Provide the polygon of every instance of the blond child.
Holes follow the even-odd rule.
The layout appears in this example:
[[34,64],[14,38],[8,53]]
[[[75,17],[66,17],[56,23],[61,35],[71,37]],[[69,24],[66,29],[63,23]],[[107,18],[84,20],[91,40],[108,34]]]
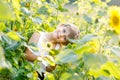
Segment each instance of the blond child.
[[[51,47],[54,49],[60,49],[62,46],[63,44],[64,46],[68,44],[68,43],[72,43],[68,40],[71,39],[78,39],[79,34],[79,30],[78,29],[75,25],[71,24],[63,24],[59,25],[53,32],[34,32],[29,41],[29,43],[33,43],[36,44],[36,45],[38,49],[38,51],[37,52],[33,52],[29,49],[27,48],[25,52],[26,54],[26,56],[25,56],[28,61],[33,62],[36,60],[39,62],[40,62],[41,69],[37,72],[40,73],[42,73],[42,75],[39,74],[40,79],[43,80],[44,78],[44,74],[46,71],[49,72],[53,71],[55,69],[56,65],[52,66],[48,63],[46,61],[46,64],[43,64],[45,63],[44,60],[42,60],[46,57],[51,59],[49,60],[52,60],[54,63],[54,58],[50,56],[49,51],[45,49],[44,50],[44,45],[48,44],[46,43],[50,43],[54,46]],[[43,61],[44,63],[42,63]]]

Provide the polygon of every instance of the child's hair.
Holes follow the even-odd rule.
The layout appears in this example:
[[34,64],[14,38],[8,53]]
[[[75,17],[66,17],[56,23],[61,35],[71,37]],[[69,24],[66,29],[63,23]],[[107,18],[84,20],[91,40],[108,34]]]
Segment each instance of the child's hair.
[[[69,31],[69,36],[68,34],[69,39],[75,39],[75,40],[79,38],[79,31],[78,27],[72,24],[61,24],[61,26],[66,27],[67,27]],[[66,45],[69,43],[71,43],[73,42],[70,42],[68,39],[66,43],[63,44]]]

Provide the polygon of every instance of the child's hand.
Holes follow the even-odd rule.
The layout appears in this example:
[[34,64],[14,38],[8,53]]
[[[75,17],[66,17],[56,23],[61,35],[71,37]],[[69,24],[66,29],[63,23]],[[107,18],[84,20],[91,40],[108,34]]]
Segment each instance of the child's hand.
[[55,69],[57,65],[55,63],[55,66],[46,66],[46,70],[47,72],[51,72]]
[[55,61],[53,57],[49,55],[48,55],[44,58],[46,58],[49,64],[49,66],[46,66],[46,71],[48,72],[52,72],[56,67]]

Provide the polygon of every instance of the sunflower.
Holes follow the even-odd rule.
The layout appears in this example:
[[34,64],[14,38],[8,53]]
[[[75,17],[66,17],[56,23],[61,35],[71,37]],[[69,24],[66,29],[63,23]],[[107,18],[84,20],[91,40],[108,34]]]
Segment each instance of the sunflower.
[[120,7],[115,6],[111,6],[109,11],[110,15],[110,25],[112,26],[116,33],[120,34]]
[[98,40],[93,40],[88,42],[89,46],[91,46],[90,52],[95,53],[98,51],[99,51],[99,49],[100,45]]
[[45,48],[43,49],[49,52],[53,47],[53,44],[50,42],[44,42],[46,43],[42,43],[42,47]]
[[93,0],[94,3],[99,3],[101,1],[99,0]]

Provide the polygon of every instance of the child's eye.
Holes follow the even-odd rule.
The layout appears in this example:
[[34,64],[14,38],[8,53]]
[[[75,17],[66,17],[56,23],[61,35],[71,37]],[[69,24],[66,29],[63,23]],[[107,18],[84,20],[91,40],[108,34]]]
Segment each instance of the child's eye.
[[63,30],[64,34],[66,32],[64,28]]

